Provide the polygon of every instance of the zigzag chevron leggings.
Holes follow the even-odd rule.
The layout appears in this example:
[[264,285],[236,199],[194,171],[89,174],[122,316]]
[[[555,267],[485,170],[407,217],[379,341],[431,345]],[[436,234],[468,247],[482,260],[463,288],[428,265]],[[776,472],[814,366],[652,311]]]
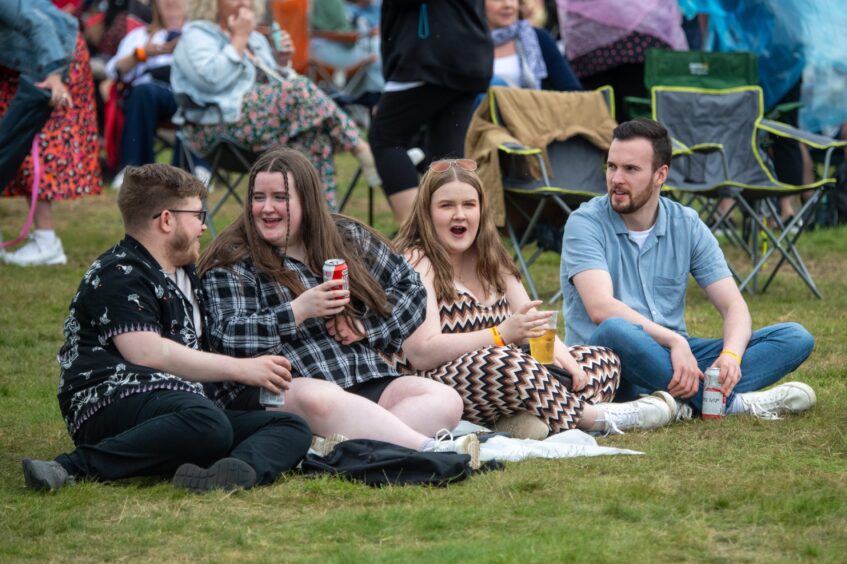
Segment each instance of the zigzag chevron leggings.
[[576,428],[585,405],[612,401],[620,380],[620,362],[618,356],[608,348],[593,346],[576,346],[568,348],[588,377],[588,384],[580,392],[571,392],[530,355],[513,346],[488,347],[463,355],[454,361],[428,371],[423,371],[416,374],[448,385],[457,390],[464,402],[464,419],[482,425],[491,425],[500,418],[524,411],[530,412],[545,421],[552,433]]

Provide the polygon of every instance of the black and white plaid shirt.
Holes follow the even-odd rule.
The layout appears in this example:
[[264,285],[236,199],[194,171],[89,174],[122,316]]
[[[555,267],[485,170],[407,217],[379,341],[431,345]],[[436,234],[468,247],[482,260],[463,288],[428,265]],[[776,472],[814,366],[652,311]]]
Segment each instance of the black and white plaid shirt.
[[[218,268],[205,273],[202,281],[209,324],[207,336],[213,350],[236,357],[253,357],[265,354],[280,354],[291,360],[293,376],[322,378],[336,383],[345,389],[372,379],[398,376],[397,372],[385,362],[377,351],[392,353],[399,351],[403,342],[424,321],[426,310],[426,291],[419,276],[401,255],[395,253],[361,226],[351,221],[339,220],[339,227],[345,239],[353,240],[371,274],[380,284],[386,293],[392,312],[387,319],[366,311],[361,320],[366,330],[366,338],[344,346],[327,332],[324,318],[311,318],[296,326],[291,306],[293,294],[261,273],[248,257],[230,269]],[[321,273],[313,273],[299,261],[286,257],[284,261],[286,268],[296,271],[307,290],[323,282]],[[244,389],[243,385],[233,382],[224,382],[214,386],[214,399],[220,406],[227,406]],[[354,302],[357,311],[364,311],[364,304]]]

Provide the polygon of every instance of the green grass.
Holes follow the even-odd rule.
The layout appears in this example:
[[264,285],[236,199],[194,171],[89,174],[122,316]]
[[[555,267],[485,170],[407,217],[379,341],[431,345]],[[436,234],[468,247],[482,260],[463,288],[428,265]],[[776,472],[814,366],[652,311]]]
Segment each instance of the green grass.
[[[373,562],[390,561],[644,561],[771,562],[800,561],[843,562],[847,547],[847,388],[844,376],[843,344],[847,323],[842,316],[847,302],[847,229],[812,232],[803,236],[801,250],[826,299],[815,300],[793,272],[782,272],[766,295],[747,296],[756,326],[787,320],[802,321],[817,338],[816,351],[794,376],[817,389],[818,405],[811,413],[772,423],[739,416],[719,422],[696,420],[648,433],[633,432],[600,440],[604,444],[644,451],[645,455],[525,462],[446,488],[371,488],[334,479],[287,476],[272,486],[235,494],[188,495],[154,480],[133,480],[112,484],[84,483],[47,496],[25,490],[19,463],[24,456],[48,458],[72,448],[55,400],[57,369],[55,358],[68,303],[89,262],[122,235],[112,191],[99,196],[55,205],[57,221],[70,263],[64,267],[23,269],[0,265],[0,512],[0,560],[285,561]],[[687,316],[690,329],[703,336],[719,335],[720,318],[692,285]],[[21,225],[26,205],[20,200],[0,200],[0,226],[7,241]],[[558,259],[547,255],[534,269],[540,288],[549,296],[558,285]],[[383,196],[377,193],[378,228],[389,234],[395,229]],[[357,217],[365,218],[365,188],[360,186],[349,210]],[[341,178],[349,177],[352,160],[341,158]],[[230,205],[221,217],[220,227],[238,211]]]

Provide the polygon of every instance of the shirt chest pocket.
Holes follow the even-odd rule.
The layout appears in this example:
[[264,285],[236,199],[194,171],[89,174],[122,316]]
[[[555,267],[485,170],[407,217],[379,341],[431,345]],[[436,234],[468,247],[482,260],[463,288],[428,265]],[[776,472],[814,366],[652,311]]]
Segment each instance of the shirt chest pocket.
[[666,317],[681,311],[684,305],[684,301],[687,284],[688,273],[673,276],[658,276],[654,277],[653,297],[655,305],[661,314]]

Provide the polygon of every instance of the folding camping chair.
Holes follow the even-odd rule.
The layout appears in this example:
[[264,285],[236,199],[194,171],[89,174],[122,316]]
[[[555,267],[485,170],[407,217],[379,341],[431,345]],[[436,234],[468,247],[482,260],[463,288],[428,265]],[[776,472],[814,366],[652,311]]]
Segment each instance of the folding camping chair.
[[[758,277],[773,254],[779,252],[779,260],[761,287],[761,292],[765,292],[785,261],[790,264],[817,298],[822,297],[800,255],[796,245],[805,225],[801,218],[813,216],[825,190],[833,186],[834,178],[826,177],[807,185],[792,185],[779,182],[775,177],[769,157],[762,147],[762,140],[769,135],[788,137],[826,152],[824,171],[828,170],[832,151],[847,144],[825,137],[808,133],[778,122],[763,119],[763,95],[759,85],[715,90],[681,87],[655,87],[652,91],[653,117],[667,128],[674,141],[674,159],[665,188],[706,198],[710,202],[700,208],[701,215],[713,231],[722,228],[730,235],[732,241],[740,245],[751,259],[752,269],[744,278],[732,269],[741,290],[759,291]],[[784,224],[772,199],[812,190],[812,194],[792,220]],[[747,238],[733,229],[727,219],[736,206],[743,212],[749,227]],[[720,212],[716,203],[720,198],[730,198],[733,206]],[[775,229],[768,224],[769,219],[775,223]],[[760,238],[764,247],[760,250]]]
[[[490,131],[499,140],[496,157],[502,183],[502,194],[490,194],[489,199],[502,197],[504,206],[503,224],[514,249],[516,261],[534,300],[539,298],[530,268],[545,250],[560,251],[561,231],[568,216],[584,201],[606,193],[604,166],[605,157],[615,125],[612,106],[613,94],[610,86],[591,92],[564,92],[538,91],[492,87],[483,105],[475,114],[474,120],[488,119]],[[528,115],[508,115],[500,110],[504,97],[512,103],[518,99]],[[527,122],[535,124],[537,145],[533,146],[520,142],[517,136],[526,136],[523,127]],[[532,242],[538,239],[538,227],[546,224],[554,234],[549,245],[539,241],[532,249]],[[545,121],[546,115],[529,117],[528,111],[543,108],[561,108],[551,121]],[[550,300],[555,301],[562,297],[559,290]],[[481,169],[492,164],[481,161]],[[466,154],[473,155],[475,150],[466,150]],[[492,191],[492,186],[485,186],[487,192]]]
[[[212,209],[208,210],[207,225],[213,237],[218,234],[214,222],[215,216],[230,197],[243,206],[243,201],[238,192],[238,187],[246,177],[259,154],[246,147],[234,139],[224,136],[217,140],[210,149],[202,158],[209,164],[210,170],[207,186],[210,193],[220,185],[225,189],[224,193]],[[196,157],[192,151],[184,132],[179,128],[175,135],[178,147],[176,165],[196,176]],[[183,123],[187,118],[185,110],[193,111],[204,110],[205,107],[197,104],[189,97],[183,94],[177,94],[176,99],[180,109],[175,117],[175,123]],[[220,113],[220,107],[213,107]],[[222,113],[219,118],[223,121]]]
[[[678,86],[717,89],[721,89],[758,84],[758,67],[756,54],[745,52],[677,51],[667,49],[651,48],[646,51],[644,73],[644,84],[648,93],[656,86]],[[623,99],[630,115],[648,117],[651,113],[651,99],[630,96]]]

